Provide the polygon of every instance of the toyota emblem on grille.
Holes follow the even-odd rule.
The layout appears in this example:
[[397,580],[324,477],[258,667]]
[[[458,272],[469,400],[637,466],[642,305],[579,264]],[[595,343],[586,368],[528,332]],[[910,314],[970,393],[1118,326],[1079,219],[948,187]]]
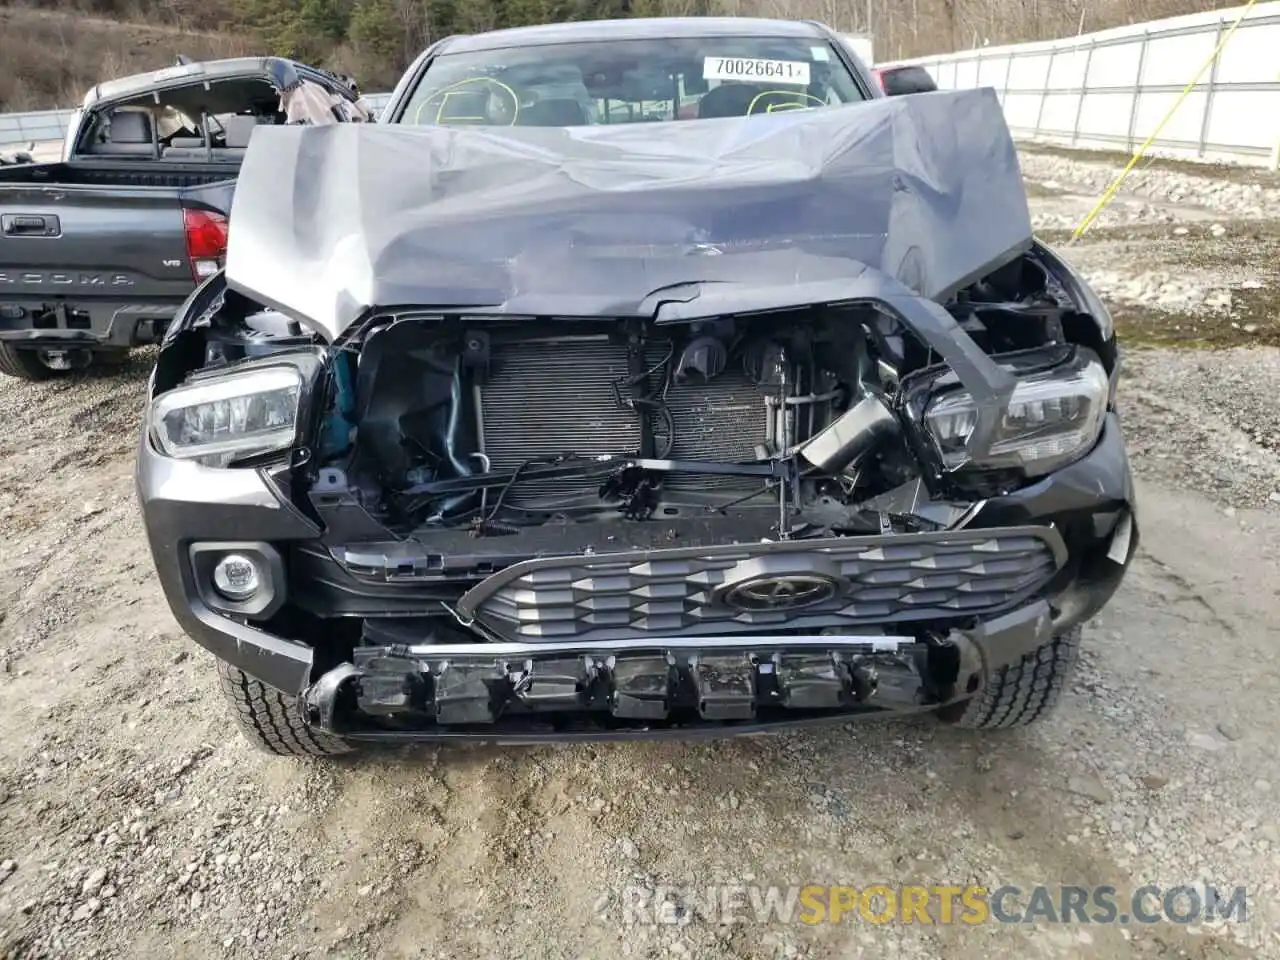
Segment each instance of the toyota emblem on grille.
[[758,578],[736,585],[725,594],[723,600],[728,606],[745,611],[775,611],[801,609],[822,603],[835,596],[839,588],[838,582],[828,577],[812,575],[790,575]]

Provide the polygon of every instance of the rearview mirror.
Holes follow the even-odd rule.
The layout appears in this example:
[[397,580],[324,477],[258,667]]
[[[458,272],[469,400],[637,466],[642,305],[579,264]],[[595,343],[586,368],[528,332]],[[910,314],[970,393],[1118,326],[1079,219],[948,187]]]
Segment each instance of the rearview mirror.
[[897,67],[887,67],[877,71],[882,91],[889,96],[894,96],[937,91],[937,84],[925,68],[915,65]]

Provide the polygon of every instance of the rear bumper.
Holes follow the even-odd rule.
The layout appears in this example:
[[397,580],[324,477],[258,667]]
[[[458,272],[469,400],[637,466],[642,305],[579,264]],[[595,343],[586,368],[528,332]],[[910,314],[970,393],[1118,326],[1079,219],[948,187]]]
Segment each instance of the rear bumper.
[[35,301],[25,298],[7,300],[0,287],[0,340],[23,347],[63,350],[125,348],[158,343],[183,301],[138,303],[81,301]]
[[[926,623],[906,618],[820,629],[797,621],[764,631],[721,624],[714,630],[655,629],[643,636],[517,637],[515,645],[498,645],[481,617],[466,626],[449,621],[449,638],[429,645],[409,635],[384,642],[361,634],[352,616],[303,617],[284,624],[235,620],[211,608],[199,583],[191,547],[198,542],[252,541],[287,556],[293,548],[317,545],[323,531],[292,506],[266,475],[246,470],[215,470],[159,457],[143,437],[139,447],[136,480],[151,551],[169,605],[188,635],[215,655],[274,688],[304,699],[314,724],[351,740],[474,739],[509,742],[670,735],[720,735],[876,714],[927,711],[972,693],[975,682],[1098,612],[1117,589],[1139,541],[1133,487],[1118,420],[1112,414],[1092,454],[1031,486],[984,503],[962,532],[1014,532],[1014,528],[1036,527],[1053,533],[1056,572],[1033,593],[994,614],[931,616]],[[619,678],[599,665],[620,654],[650,660],[631,671],[656,686],[655,660],[666,661],[669,709],[665,719],[616,713]],[[815,654],[835,672],[807,680],[816,702],[776,688],[759,667],[795,657]],[[704,716],[697,664],[709,661],[736,677],[736,717]],[[520,682],[538,687],[538,668],[548,672],[544,688],[593,690],[585,701],[541,702],[542,716],[530,716]],[[954,683],[920,702],[921,675],[937,657],[953,665]],[[874,696],[859,695],[858,667],[873,669],[881,680]],[[389,726],[379,718],[399,710],[417,718],[412,728]],[[356,639],[336,655],[332,638],[353,625]],[[453,670],[443,689],[448,723],[440,724],[439,679]],[[588,728],[572,719],[585,712],[596,719]]]

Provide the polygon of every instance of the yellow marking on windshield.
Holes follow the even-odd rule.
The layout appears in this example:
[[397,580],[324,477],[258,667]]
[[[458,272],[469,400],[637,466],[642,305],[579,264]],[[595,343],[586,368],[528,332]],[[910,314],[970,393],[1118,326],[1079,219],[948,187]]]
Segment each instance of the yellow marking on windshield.
[[[443,93],[435,120],[436,124],[442,124],[446,121],[443,116],[446,107],[451,97],[456,98],[464,96],[463,92],[455,90],[447,89]],[[458,114],[450,117],[448,122],[477,121],[482,122],[487,119],[483,114],[473,116]]]
[[[464,79],[437,91],[420,103],[414,112],[414,125],[420,125],[423,109],[436,98],[441,98],[435,121],[437,125],[447,125],[442,116],[445,104],[450,96],[470,92],[459,89],[474,84],[485,84],[498,87],[510,97],[513,105],[513,115],[508,125],[514,125],[519,115],[520,108],[518,95],[510,86],[498,80],[488,77],[475,77]],[[487,120],[487,117],[457,117],[450,120]]]
[[757,104],[762,98],[773,95],[789,98],[790,103],[772,104],[768,105],[764,112],[769,113],[801,109],[812,109],[813,107],[798,100],[797,98],[806,98],[820,107],[827,105],[822,99],[813,95],[792,90],[768,90],[757,95],[751,102],[747,110],[747,115],[753,115]]

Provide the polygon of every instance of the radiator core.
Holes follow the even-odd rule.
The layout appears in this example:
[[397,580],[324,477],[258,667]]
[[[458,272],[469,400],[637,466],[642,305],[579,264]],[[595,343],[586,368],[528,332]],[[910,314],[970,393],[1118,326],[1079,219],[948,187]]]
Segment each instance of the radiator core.
[[[493,470],[513,469],[530,460],[569,454],[588,457],[631,454],[640,450],[641,428],[637,412],[618,403],[616,384],[625,398],[628,369],[626,345],[601,337],[492,342],[489,381],[479,388],[479,408],[484,446]],[[766,437],[766,388],[754,385],[740,368],[733,366],[707,384],[672,383],[665,400],[676,430],[668,458],[733,462],[753,460],[754,447]],[[596,493],[600,481],[573,478],[519,482],[506,497],[505,503],[528,505]],[[673,474],[666,482],[672,489],[717,488],[742,485],[741,479]],[[668,354],[667,344],[653,344],[646,350],[646,366],[658,365]],[[659,417],[650,418],[659,439],[667,432]]]

